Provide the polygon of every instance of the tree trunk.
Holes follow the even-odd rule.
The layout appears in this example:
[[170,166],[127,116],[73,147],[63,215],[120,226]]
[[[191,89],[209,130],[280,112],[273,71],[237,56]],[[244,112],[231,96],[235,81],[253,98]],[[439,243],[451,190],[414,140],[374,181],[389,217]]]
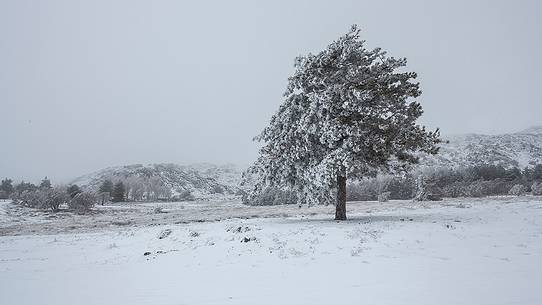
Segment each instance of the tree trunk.
[[337,194],[336,211],[335,220],[346,220],[346,177],[344,176],[338,175],[337,178]]

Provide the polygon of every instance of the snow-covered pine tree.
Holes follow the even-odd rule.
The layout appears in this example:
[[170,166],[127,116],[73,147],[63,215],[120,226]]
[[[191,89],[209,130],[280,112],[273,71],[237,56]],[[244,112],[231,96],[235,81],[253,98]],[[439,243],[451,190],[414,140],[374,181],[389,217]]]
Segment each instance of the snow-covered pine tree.
[[368,50],[360,38],[360,31],[355,24],[348,33],[329,45],[326,49],[315,55],[311,54],[296,59],[294,73],[289,79],[284,101],[270,123],[256,139],[264,144],[254,165],[249,168],[247,175],[259,177],[250,195],[255,196],[269,186],[287,187],[296,191],[301,204],[306,203],[310,204],[331,203],[336,195],[336,220],[346,220],[346,180],[373,176],[380,170],[404,169],[418,160],[414,153],[419,151],[434,154],[438,151],[439,131],[429,131],[415,122],[423,112],[420,104],[412,100],[421,94],[418,83],[413,82],[417,73],[398,71],[406,65],[406,60],[389,57],[379,48]]
[[125,201],[126,197],[125,196],[125,191],[126,191],[124,183],[121,181],[120,181],[114,185],[113,191],[111,196],[114,203],[115,202],[121,202]]
[[48,178],[47,175],[41,182],[40,184],[40,188],[43,189],[51,189],[52,187],[51,182]]
[[113,191],[114,185],[112,181],[108,179],[106,180],[102,181],[104,182],[100,185],[99,191],[103,193],[112,193]]

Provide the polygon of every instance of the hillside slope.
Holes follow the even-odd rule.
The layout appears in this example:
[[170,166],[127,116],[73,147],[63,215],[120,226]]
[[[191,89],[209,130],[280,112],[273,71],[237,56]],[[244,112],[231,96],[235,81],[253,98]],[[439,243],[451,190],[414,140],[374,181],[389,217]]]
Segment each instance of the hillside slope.
[[107,180],[128,182],[138,178],[146,184],[154,183],[171,190],[172,196],[188,191],[197,199],[208,198],[222,198],[228,196],[235,195],[238,191],[238,185],[241,172],[231,165],[222,166],[206,164],[199,164],[191,166],[185,166],[174,164],[153,164],[145,165],[138,164],[113,167],[108,168],[76,178],[70,183],[79,185],[88,189],[97,190],[103,181]]
[[[152,180],[170,190],[173,196],[188,191],[198,199],[209,198],[224,198],[238,194],[240,189],[239,185],[243,169],[232,164],[224,165],[217,165],[206,163],[199,163],[190,165],[162,164],[140,165],[142,164],[113,167],[108,168],[74,179],[71,183],[77,184],[89,189],[98,189],[100,184],[107,179],[114,181],[129,181],[135,177],[143,177],[148,180]],[[440,152],[437,156],[421,156],[420,167],[461,167],[486,164],[501,165],[506,168],[515,167],[523,168],[537,164],[542,164],[542,126],[537,126],[516,133],[496,135],[471,134],[443,137],[450,142],[442,144]]]
[[532,166],[536,164],[542,164],[542,126],[536,126],[517,133],[494,135],[469,134],[456,136],[444,137],[449,143],[442,144],[439,154],[435,156],[421,156],[421,167],[453,167],[479,165],[483,164],[500,165],[504,166],[505,168],[516,167],[522,168]]

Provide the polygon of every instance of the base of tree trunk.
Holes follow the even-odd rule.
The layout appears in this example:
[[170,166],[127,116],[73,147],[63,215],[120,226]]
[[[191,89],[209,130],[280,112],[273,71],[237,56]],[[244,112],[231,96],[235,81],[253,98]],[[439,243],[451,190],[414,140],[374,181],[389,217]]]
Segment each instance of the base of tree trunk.
[[335,220],[345,220],[347,219],[346,214],[346,177],[341,176],[337,176],[337,196],[336,209]]

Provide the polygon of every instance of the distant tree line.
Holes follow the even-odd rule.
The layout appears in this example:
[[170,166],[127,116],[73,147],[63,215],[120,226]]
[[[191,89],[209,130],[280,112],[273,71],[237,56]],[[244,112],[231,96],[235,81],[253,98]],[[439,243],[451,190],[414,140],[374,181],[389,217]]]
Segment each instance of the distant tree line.
[[[400,176],[383,176],[351,182],[347,190],[347,201],[382,201],[403,199],[436,200],[445,197],[453,198],[460,197],[478,197],[502,195],[522,195],[528,193],[535,195],[542,195],[542,163],[522,169],[516,167],[506,168],[496,165],[482,165],[451,169],[447,168],[427,169]],[[46,177],[37,185],[24,181],[13,185],[13,179],[2,179],[0,186],[0,199],[12,199],[17,203],[30,207],[57,211],[64,204],[70,209],[80,212],[88,211],[97,202],[107,202],[173,200],[189,201],[195,199],[189,190],[173,196],[169,187],[165,186],[156,178],[147,179],[136,177],[114,181],[107,179],[102,182],[97,192],[84,192],[78,185],[60,186],[53,187],[50,180]],[[243,203],[251,205],[277,205],[298,203],[295,191],[274,187],[265,189],[258,197],[250,199],[241,191]]]
[[482,165],[451,169],[447,168],[427,169],[400,177],[390,176],[381,176],[371,179],[359,181],[352,184],[347,195],[348,200],[356,201],[377,200],[379,195],[385,192],[389,192],[389,199],[415,199],[421,187],[433,199],[445,197],[453,198],[460,197],[480,197],[502,195],[521,195],[529,192],[535,195],[542,195],[542,163],[522,170],[514,167],[508,169],[497,165]]
[[186,190],[182,191],[177,194],[173,195],[171,188],[163,183],[158,177],[132,176],[124,179],[106,179],[99,185],[99,192],[102,202],[109,201],[115,202],[134,201],[170,201],[174,200],[187,201],[195,200],[195,198],[190,191]]
[[68,210],[80,213],[85,213],[91,210],[97,201],[97,197],[95,193],[91,192],[86,192],[80,189],[78,185],[60,186],[52,186],[51,182],[46,176],[38,186],[34,184],[22,181],[21,183],[14,185],[12,179],[3,179],[0,185],[0,199],[12,199],[14,203],[27,207],[56,212],[60,210],[64,207]]
[[[438,200],[445,197],[451,198],[462,197],[479,197],[505,195],[522,195],[528,193],[535,195],[542,195],[542,163],[522,169],[514,167],[508,169],[498,165],[479,165],[452,169],[448,168],[427,169],[417,171],[400,176],[380,175],[375,178],[354,181],[350,183],[347,189],[347,201],[355,201],[420,200]],[[243,203],[251,205],[268,205],[291,204],[298,203],[295,193],[288,190],[273,187],[265,189],[258,197],[251,200],[244,196]]]
[[[135,201],[170,201],[174,200],[187,201],[195,200],[195,198],[189,190],[183,190],[173,195],[170,187],[164,185],[158,177],[137,177],[134,176],[123,179],[105,179],[99,186],[95,192],[88,191],[86,192],[76,184],[53,187],[50,181],[46,176],[38,185],[23,181],[15,185],[12,179],[7,178],[2,180],[0,186],[0,199],[11,199],[26,206],[37,207],[43,208],[49,204],[38,202],[49,195],[48,191],[54,189],[55,193],[60,189],[68,195],[67,199],[74,199],[78,194],[87,193],[92,193],[99,203],[103,204],[110,201],[114,202]],[[53,210],[58,210],[54,203],[50,208]]]

